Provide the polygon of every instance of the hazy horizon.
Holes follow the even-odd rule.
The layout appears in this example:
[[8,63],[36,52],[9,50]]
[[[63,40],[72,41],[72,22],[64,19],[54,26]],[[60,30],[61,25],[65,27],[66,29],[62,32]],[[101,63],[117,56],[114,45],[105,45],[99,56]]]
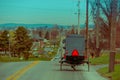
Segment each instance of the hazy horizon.
[[[31,24],[53,24],[70,25],[76,25],[77,23],[77,15],[73,14],[77,12],[77,0],[0,0],[0,24],[9,23],[16,23],[20,24],[18,23]],[[85,7],[86,3],[84,2],[87,0],[81,0],[80,3],[80,24],[84,24],[85,22]]]

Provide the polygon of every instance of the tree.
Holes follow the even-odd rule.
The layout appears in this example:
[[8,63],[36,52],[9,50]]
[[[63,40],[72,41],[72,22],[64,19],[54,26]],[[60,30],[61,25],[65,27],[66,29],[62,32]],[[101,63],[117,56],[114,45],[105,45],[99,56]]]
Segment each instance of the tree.
[[3,48],[1,49],[5,51],[5,55],[7,50],[8,52],[9,42],[9,38],[8,33],[10,33],[6,30],[5,30],[1,33],[0,38],[0,47]]
[[116,28],[116,47],[119,48],[120,48],[120,21],[117,25],[119,26],[117,27]]
[[[98,18],[99,18],[99,31],[101,39],[99,40],[102,40],[103,43],[106,43],[104,44],[108,46],[108,49],[110,49],[110,40],[111,26],[112,16],[113,12],[112,11],[112,6],[111,8],[112,4],[111,5],[112,1],[113,0],[100,0],[100,4],[97,4],[97,0],[93,0],[95,1],[91,1],[92,14],[93,18],[93,20],[96,27],[97,23],[96,21],[97,21],[96,15],[97,17],[97,8],[99,5],[100,9],[99,8],[100,12],[99,10],[100,14]],[[117,4],[119,4],[119,6],[117,6],[117,14],[116,12],[117,16],[116,14],[117,18],[115,21],[116,23],[117,21],[117,25],[119,23],[120,19],[120,14],[119,16],[120,10],[120,2],[119,0]]]
[[75,29],[74,25],[72,25],[71,34],[75,34]]
[[15,40],[14,35],[15,37],[15,31],[14,30],[10,30],[9,33],[9,38],[10,46],[9,44],[10,48],[11,56],[14,57],[15,57],[15,52],[14,48]]
[[41,29],[39,32],[39,36],[42,37],[43,37],[43,31]]
[[58,27],[57,23],[55,26],[54,24],[54,28],[53,26],[51,33],[51,37],[52,39],[56,39],[59,34]]
[[48,31],[47,31],[45,35],[45,39],[49,40],[50,39],[50,35]]
[[56,42],[57,44],[57,39],[59,35],[58,25],[54,25],[54,26],[51,31],[51,41],[55,48]]
[[99,6],[100,6],[100,13],[101,13],[99,17],[99,23],[100,23],[99,25],[101,30],[99,31],[101,31],[101,35],[105,37],[102,37],[107,40],[110,46],[109,47],[111,51],[110,53],[110,57],[109,72],[115,71],[114,70],[114,66],[115,56],[116,40],[116,27],[117,27],[119,26],[115,26],[119,23],[120,19],[120,1],[116,0],[101,0],[100,4],[97,4],[97,0],[94,0],[91,6],[92,6],[92,9],[93,19],[96,26],[96,20],[97,22],[96,18],[96,14],[97,12],[96,7]]
[[100,40],[99,43],[99,48],[96,47],[96,41],[95,37],[93,38],[89,38],[88,42],[89,40],[88,45],[91,45],[89,46],[90,52],[90,54],[94,55],[95,57],[99,57],[100,55],[101,50],[107,49],[106,48],[105,42],[104,42]]
[[14,45],[15,50],[14,48],[15,51],[15,53],[16,51],[20,58],[22,55],[23,55],[26,60],[28,59],[30,49],[31,49],[32,43],[32,39],[31,39],[29,35],[28,37],[28,32],[26,28],[25,30],[25,28],[21,26],[17,28],[15,32],[15,41],[16,41]]

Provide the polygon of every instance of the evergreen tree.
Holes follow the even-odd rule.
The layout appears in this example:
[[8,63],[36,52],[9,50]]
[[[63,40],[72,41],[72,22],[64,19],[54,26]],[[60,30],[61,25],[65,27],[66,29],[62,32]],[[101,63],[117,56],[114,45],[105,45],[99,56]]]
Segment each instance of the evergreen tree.
[[17,52],[20,58],[21,55],[23,55],[25,59],[28,59],[30,49],[31,49],[32,43],[32,39],[31,39],[29,35],[28,37],[28,31],[25,29],[27,28],[25,28],[21,26],[20,27],[19,26],[15,32],[15,41],[16,41],[14,45],[15,50],[14,48],[15,52]]
[[8,49],[9,43],[9,39],[8,32],[9,31],[5,30],[1,33],[0,38],[0,47],[1,47],[4,52],[5,50],[5,54]]

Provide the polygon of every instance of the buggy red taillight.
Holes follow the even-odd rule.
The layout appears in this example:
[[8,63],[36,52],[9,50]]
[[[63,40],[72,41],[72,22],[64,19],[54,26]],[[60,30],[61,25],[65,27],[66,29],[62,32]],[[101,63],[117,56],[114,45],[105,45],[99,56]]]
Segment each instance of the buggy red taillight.
[[79,56],[79,54],[78,50],[74,49],[72,53],[72,56]]

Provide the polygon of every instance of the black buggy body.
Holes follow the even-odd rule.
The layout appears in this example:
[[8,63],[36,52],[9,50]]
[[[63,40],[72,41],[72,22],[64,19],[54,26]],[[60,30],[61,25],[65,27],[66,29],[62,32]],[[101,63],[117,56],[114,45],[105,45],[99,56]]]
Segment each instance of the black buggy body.
[[89,62],[84,59],[86,58],[85,51],[85,40],[84,36],[79,35],[75,34],[67,36],[65,40],[64,41],[65,47],[64,48],[65,50],[64,57],[62,57],[60,63],[61,63],[60,66],[61,71],[62,69],[62,65],[63,63],[67,63],[71,65],[71,66],[75,71],[75,66],[78,65],[85,63],[87,63]]

